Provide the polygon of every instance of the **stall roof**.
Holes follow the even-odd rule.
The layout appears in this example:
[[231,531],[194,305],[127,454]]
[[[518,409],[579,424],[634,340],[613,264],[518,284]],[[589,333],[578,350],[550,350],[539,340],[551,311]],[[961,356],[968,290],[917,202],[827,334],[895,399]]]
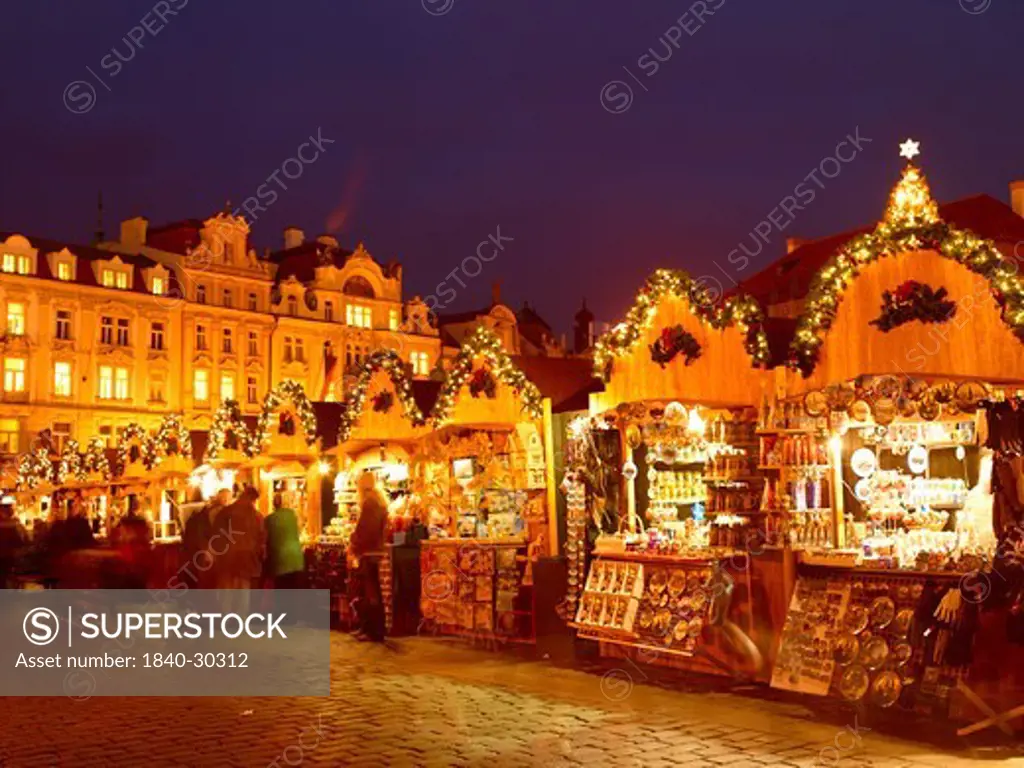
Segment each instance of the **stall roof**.
[[336,446],[338,442],[338,436],[341,423],[341,416],[346,406],[342,403],[336,402],[313,402],[312,405],[316,416],[317,428],[317,435],[321,440],[322,449],[327,450]]
[[589,393],[603,391],[603,383],[593,375],[593,361],[589,358],[568,358],[537,356],[513,356],[512,360],[520,368],[527,378],[535,384],[543,396],[551,399],[553,413],[589,409]]
[[432,412],[442,385],[442,381],[431,380],[415,379],[411,382],[413,397],[420,410],[425,416],[429,416]]

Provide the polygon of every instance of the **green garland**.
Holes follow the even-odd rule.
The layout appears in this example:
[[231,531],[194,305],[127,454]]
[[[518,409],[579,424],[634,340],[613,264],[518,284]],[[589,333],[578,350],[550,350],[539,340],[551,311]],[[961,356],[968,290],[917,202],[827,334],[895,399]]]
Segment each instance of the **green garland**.
[[111,475],[111,468],[108,460],[106,456],[106,443],[101,437],[95,437],[90,440],[89,445],[84,456],[83,467],[85,474],[98,473],[105,479],[109,479]]
[[56,476],[57,484],[63,484],[72,479],[77,482],[85,482],[87,475],[84,461],[80,451],[79,443],[73,439],[68,439],[61,454]]
[[158,465],[169,453],[172,439],[177,439],[177,453],[187,459],[192,460],[192,446],[190,433],[183,423],[183,415],[170,413],[165,416],[153,440],[153,465]]
[[48,448],[40,447],[32,451],[22,454],[18,463],[16,486],[19,490],[32,490],[45,483],[50,482],[53,476],[53,464],[49,457]]
[[222,402],[215,414],[209,433],[209,438],[206,454],[208,459],[215,459],[224,446],[226,437],[229,432],[235,435],[241,447],[242,453],[251,458],[256,452],[256,447],[254,436],[244,422],[238,401],[231,398]]
[[653,323],[660,303],[669,296],[686,299],[691,309],[699,319],[718,330],[734,325],[746,333],[745,347],[755,367],[767,366],[769,359],[769,350],[767,337],[762,328],[764,313],[759,303],[752,297],[745,295],[732,296],[718,303],[702,282],[694,280],[683,270],[658,269],[650,276],[639,292],[625,319],[602,336],[595,344],[594,357],[594,373],[605,381],[609,380],[613,359],[629,352],[640,340]]
[[315,412],[301,384],[293,380],[284,380],[274,389],[268,392],[264,399],[256,431],[256,446],[253,452],[259,452],[270,439],[271,433],[271,421],[274,413],[280,406],[285,399],[290,400],[295,407],[304,432],[306,442],[310,447],[315,444],[317,437],[316,431],[317,427]]
[[881,258],[918,250],[932,250],[963,265],[989,282],[993,295],[1001,309],[1002,320],[1024,342],[1024,284],[1017,275],[1017,266],[999,252],[994,242],[948,225],[938,217],[937,207],[931,199],[925,178],[913,164],[908,164],[901,179],[892,192],[885,217],[872,233],[857,236],[844,245],[815,276],[790,348],[790,365],[807,377],[811,375],[818,360],[825,335],[834,322],[844,292],[859,273],[861,267]]
[[497,380],[513,389],[523,401],[523,409],[534,418],[539,418],[543,415],[542,396],[538,389],[512,361],[494,332],[483,326],[478,326],[464,341],[458,354],[453,361],[444,380],[431,416],[435,426],[441,426],[449,419],[459,393],[472,374],[474,359],[482,356]]
[[414,398],[412,390],[412,377],[408,365],[395,350],[382,349],[371,354],[363,363],[355,385],[345,398],[338,436],[339,444],[346,442],[365,408],[369,385],[374,373],[379,370],[387,372],[402,404],[404,413],[414,426],[423,426],[427,420]]
[[118,474],[123,474],[129,463],[131,443],[135,440],[139,440],[140,446],[140,459],[148,469],[152,466],[154,459],[154,450],[153,441],[142,426],[137,423],[133,422],[126,426],[118,441]]

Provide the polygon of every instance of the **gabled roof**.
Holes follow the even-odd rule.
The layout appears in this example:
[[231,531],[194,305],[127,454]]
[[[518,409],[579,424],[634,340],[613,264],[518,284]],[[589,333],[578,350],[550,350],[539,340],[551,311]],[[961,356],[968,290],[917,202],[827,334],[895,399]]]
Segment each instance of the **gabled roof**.
[[414,379],[411,383],[413,397],[422,414],[429,417],[432,412],[442,385],[442,381],[418,379]]
[[[740,284],[735,291],[749,293],[765,306],[801,299],[807,295],[815,275],[841,247],[856,236],[874,231],[873,225],[805,243]],[[939,212],[942,219],[960,229],[967,229],[979,236],[995,241],[997,246],[1010,247],[1024,239],[1024,218],[1019,216],[1007,205],[986,194],[980,194],[940,206]]]
[[146,246],[171,253],[185,255],[200,244],[201,240],[200,232],[205,224],[201,219],[187,219],[148,228],[146,234]]
[[603,384],[593,374],[593,361],[588,358],[568,358],[537,356],[513,356],[512,360],[522,371],[527,378],[535,384],[543,396],[551,399],[553,413],[587,409],[589,405],[589,393],[603,390]]
[[292,248],[272,252],[269,256],[270,261],[279,265],[276,275],[276,282],[280,283],[292,277],[303,283],[315,281],[316,267],[330,264],[340,269],[344,266],[348,258],[352,255],[351,251],[314,240],[310,240]]

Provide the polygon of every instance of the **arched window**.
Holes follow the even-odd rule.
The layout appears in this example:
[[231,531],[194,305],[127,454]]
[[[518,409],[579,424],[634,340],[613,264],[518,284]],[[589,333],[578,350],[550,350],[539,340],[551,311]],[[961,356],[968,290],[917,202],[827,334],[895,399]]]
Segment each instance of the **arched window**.
[[373,288],[369,281],[365,278],[360,276],[354,276],[345,282],[342,292],[346,295],[364,298],[375,298],[375,293]]

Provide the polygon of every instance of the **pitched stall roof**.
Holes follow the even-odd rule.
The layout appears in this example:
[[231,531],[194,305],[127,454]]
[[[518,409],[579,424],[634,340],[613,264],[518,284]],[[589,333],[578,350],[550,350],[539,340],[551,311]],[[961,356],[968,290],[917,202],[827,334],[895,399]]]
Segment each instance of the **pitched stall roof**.
[[589,405],[589,393],[603,390],[602,382],[593,376],[593,361],[588,358],[568,358],[533,356],[513,356],[512,360],[522,371],[527,378],[535,384],[543,396],[551,399],[553,413],[588,409]]

